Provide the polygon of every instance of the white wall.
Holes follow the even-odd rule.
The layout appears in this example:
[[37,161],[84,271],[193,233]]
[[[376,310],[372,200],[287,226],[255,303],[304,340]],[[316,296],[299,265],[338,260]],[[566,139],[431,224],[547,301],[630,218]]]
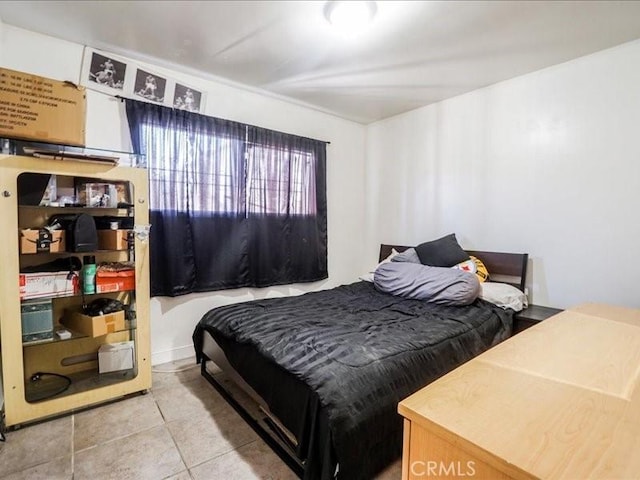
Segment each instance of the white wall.
[[530,253],[529,276],[530,300],[538,304],[565,307],[590,300],[640,308],[640,222],[638,218],[640,195],[640,40],[507,81],[370,125],[367,134],[367,168],[366,203],[367,253],[373,256],[379,243],[415,244],[455,231],[463,248],[486,250]]
[[[538,304],[566,307],[586,300],[640,307],[640,270],[636,266],[640,245],[640,223],[635,212],[640,204],[640,94],[640,40],[508,81],[364,127],[354,123],[252,91],[154,66],[154,70],[201,88],[208,93],[206,114],[331,141],[328,150],[329,281],[312,284],[218,292],[152,300],[152,348],[154,364],[192,355],[191,332],[202,314],[214,306],[260,297],[296,294],[349,282],[373,264],[380,243],[414,244],[454,231],[465,248],[530,253],[529,277],[530,299]],[[63,80],[78,80],[84,47],[0,23],[0,66]],[[120,101],[88,90],[87,146],[117,149],[129,147],[127,126]]]
[[[306,291],[325,288],[354,281],[360,273],[360,259],[363,236],[365,127],[301,106],[252,91],[158,67],[152,66],[154,71],[185,82],[207,93],[206,114],[332,142],[327,148],[327,168],[329,252],[329,280],[322,282],[261,289],[247,289],[190,295],[179,298],[154,298],[151,305],[152,359],[154,364],[193,355],[191,335],[195,325],[204,312],[215,306],[254,298],[302,293]],[[26,31],[4,24],[0,32],[0,65],[6,68],[27,72],[60,80],[78,81],[82,62],[83,46]],[[130,149],[127,123],[122,104],[116,99],[88,89],[87,96],[87,122],[86,145],[93,148]]]

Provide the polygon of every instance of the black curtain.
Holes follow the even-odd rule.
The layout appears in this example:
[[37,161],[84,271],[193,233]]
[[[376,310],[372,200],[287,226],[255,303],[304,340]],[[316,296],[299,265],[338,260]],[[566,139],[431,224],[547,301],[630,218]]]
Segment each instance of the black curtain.
[[151,265],[151,295],[156,296],[175,296],[189,293],[241,287],[259,287],[327,279],[326,156],[326,143],[319,141],[189,112],[126,99],[126,109],[134,151],[146,156],[150,179]]

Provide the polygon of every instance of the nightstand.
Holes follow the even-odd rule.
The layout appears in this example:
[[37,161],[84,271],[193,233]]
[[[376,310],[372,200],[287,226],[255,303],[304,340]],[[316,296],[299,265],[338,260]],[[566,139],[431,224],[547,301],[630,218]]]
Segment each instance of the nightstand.
[[527,308],[515,314],[513,330],[513,335],[514,335],[564,310],[560,309],[536,305],[529,305]]

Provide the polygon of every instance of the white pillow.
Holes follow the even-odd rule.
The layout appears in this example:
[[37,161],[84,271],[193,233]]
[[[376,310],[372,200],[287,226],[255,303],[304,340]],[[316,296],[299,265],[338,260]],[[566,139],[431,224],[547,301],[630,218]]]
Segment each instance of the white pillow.
[[520,311],[528,306],[527,296],[517,288],[504,283],[490,282],[481,283],[481,289],[480,298],[490,302],[504,309],[510,308],[516,311]]
[[392,249],[392,251],[390,255],[382,261],[375,266],[371,271],[365,274],[360,276],[359,279],[365,281],[372,283],[374,282],[374,275],[375,271],[378,267],[379,266],[385,263],[387,263],[391,261],[391,259],[399,254],[395,249]]

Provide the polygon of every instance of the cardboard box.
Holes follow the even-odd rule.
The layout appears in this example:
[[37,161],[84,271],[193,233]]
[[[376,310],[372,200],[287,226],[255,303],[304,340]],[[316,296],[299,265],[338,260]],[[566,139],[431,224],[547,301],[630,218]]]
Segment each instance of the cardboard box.
[[98,245],[99,249],[108,250],[127,250],[129,244],[128,239],[131,232],[130,230],[98,230]]
[[66,248],[65,241],[65,232],[60,230],[49,231],[45,229],[24,229],[20,231],[20,254],[52,253],[64,252]]
[[3,93],[0,97],[0,137],[29,139],[52,143],[80,146],[85,146],[86,92],[84,87],[78,87],[71,84],[22,72],[0,68],[0,89]]
[[99,373],[104,373],[132,369],[134,365],[134,341],[121,342],[101,345],[98,351]]
[[93,337],[97,337],[123,330],[125,329],[125,316],[124,311],[120,311],[100,316],[89,316],[84,314],[79,311],[72,310],[66,311],[61,323],[71,330]]
[[96,292],[101,293],[134,290],[135,288],[135,270],[126,270],[115,272],[106,272],[98,270],[96,274]]
[[61,271],[63,272],[44,272],[19,274],[19,292],[20,298],[24,300],[29,299],[51,297],[66,296],[75,294],[79,292],[79,276],[78,272]]

